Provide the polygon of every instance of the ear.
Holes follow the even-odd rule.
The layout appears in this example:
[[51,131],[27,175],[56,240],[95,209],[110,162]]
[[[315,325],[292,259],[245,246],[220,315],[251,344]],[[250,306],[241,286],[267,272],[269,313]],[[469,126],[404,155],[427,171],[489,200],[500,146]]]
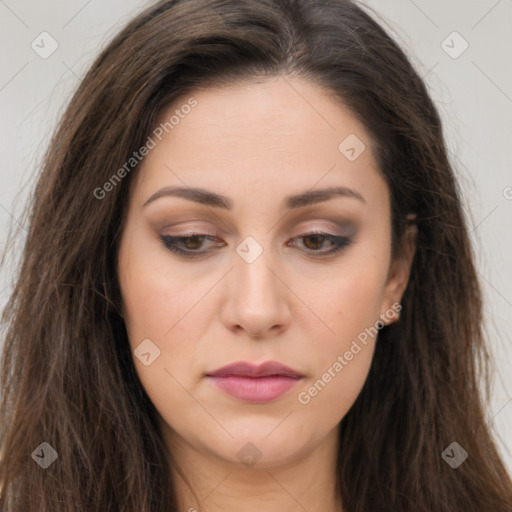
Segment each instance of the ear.
[[[399,317],[397,305],[400,304],[403,295],[407,286],[416,249],[417,227],[414,221],[416,214],[410,214],[406,216],[408,223],[404,235],[403,248],[399,255],[391,262],[388,277],[383,296],[381,308],[381,316],[382,322],[386,325],[396,322]],[[390,319],[390,311],[394,312]]]

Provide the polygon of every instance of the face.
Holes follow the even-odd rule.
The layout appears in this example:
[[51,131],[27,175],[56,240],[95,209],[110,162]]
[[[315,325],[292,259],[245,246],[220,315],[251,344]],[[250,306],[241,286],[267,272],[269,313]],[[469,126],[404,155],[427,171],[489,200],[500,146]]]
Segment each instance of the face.
[[[406,285],[412,256],[391,262],[390,193],[372,155],[370,138],[361,124],[319,86],[294,78],[276,78],[223,88],[201,90],[174,103],[161,117],[164,123],[178,110],[170,130],[159,131],[133,182],[125,227],[120,241],[118,267],[126,326],[138,376],[160,415],[167,440],[177,450],[188,448],[226,462],[242,465],[257,460],[260,468],[290,462],[336,441],[336,427],[359,395],[369,370],[379,327],[397,320],[396,309]],[[259,364],[272,360],[296,372],[286,377],[279,366],[267,367],[269,376],[249,377],[246,371],[211,374],[231,363]],[[336,187],[337,193],[319,192]]]

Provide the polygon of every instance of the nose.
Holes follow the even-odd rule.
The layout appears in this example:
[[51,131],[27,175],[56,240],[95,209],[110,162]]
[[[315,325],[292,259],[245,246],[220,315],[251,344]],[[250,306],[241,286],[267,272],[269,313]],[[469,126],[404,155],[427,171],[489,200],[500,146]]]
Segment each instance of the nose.
[[264,250],[254,261],[244,259],[237,254],[234,255],[234,267],[227,277],[229,281],[228,291],[229,295],[222,313],[222,321],[227,328],[232,331],[244,331],[252,338],[265,338],[277,335],[287,328],[290,322],[290,312],[288,303],[291,293],[285,282],[284,276],[280,275],[279,267],[270,256],[269,251]]

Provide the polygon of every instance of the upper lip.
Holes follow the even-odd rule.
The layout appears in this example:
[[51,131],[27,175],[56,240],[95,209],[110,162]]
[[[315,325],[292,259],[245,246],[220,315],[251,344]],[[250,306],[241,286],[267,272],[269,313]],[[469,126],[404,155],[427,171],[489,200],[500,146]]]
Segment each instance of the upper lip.
[[258,365],[247,362],[235,362],[212,372],[207,373],[207,376],[223,377],[230,376],[261,377],[270,376],[285,376],[293,378],[301,378],[303,375],[296,371],[276,361],[268,361]]

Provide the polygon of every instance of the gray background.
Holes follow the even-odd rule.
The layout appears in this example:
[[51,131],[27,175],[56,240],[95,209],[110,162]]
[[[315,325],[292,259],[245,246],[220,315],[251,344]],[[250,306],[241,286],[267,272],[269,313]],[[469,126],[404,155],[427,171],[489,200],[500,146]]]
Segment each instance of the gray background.
[[[512,473],[512,324],[512,269],[508,262],[512,251],[512,171],[512,0],[364,0],[362,4],[375,10],[385,28],[406,51],[425,80],[443,119],[445,135],[451,158],[465,194],[464,200],[476,253],[479,273],[485,295],[486,327],[495,364],[493,396],[487,407],[487,416],[505,461]],[[27,230],[21,215],[27,193],[33,184],[40,160],[57,120],[92,60],[124,23],[145,6],[146,2],[139,0],[42,0],[0,0],[0,42],[2,46],[0,80],[1,135],[0,200],[0,244],[4,246],[8,229],[13,230],[18,251]],[[11,266],[19,256],[14,247],[0,273],[0,309],[4,305],[10,288]],[[39,36],[46,30],[59,46],[48,58],[42,58],[30,45],[39,44],[40,52],[51,49],[49,36]]]

